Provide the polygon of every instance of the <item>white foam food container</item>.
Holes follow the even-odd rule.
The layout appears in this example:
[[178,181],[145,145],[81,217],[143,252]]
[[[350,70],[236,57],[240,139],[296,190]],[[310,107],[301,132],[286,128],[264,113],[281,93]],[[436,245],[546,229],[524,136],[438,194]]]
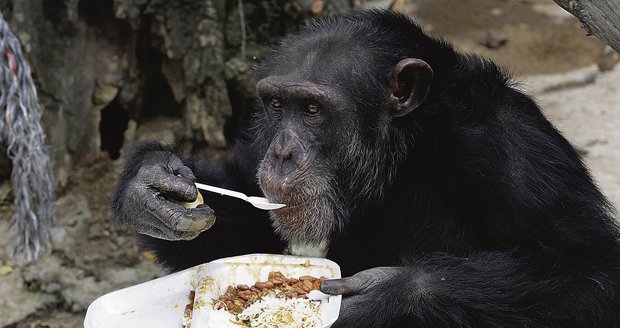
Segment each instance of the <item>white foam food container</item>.
[[[290,278],[308,275],[317,277],[324,276],[330,279],[341,277],[340,267],[328,259],[267,254],[251,254],[240,256],[220,259],[150,281],[113,292],[100,297],[88,307],[84,323],[85,328],[125,327],[129,328],[142,327],[160,328],[181,327],[191,321],[191,328],[214,328],[218,326],[213,322],[213,300],[223,294],[229,285],[245,284],[252,285],[258,281],[266,281],[270,271],[279,271]],[[323,302],[321,314],[322,328],[328,328],[333,324],[339,315],[341,296],[331,296]],[[189,301],[189,295],[192,290],[196,292],[193,312],[191,318],[184,318],[184,310]]]

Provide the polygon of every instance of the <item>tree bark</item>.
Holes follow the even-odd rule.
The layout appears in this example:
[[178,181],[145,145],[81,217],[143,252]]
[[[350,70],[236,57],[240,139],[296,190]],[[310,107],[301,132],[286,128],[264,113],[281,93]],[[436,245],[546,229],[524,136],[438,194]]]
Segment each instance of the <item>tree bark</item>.
[[[362,0],[94,0],[90,1],[70,0],[39,1],[35,0],[0,0],[0,11],[21,41],[27,59],[33,71],[43,112],[43,118],[58,191],[66,186],[75,160],[84,155],[108,150],[112,159],[122,155],[127,145],[136,140],[148,138],[170,143],[176,139],[186,140],[198,150],[225,148],[244,128],[255,103],[255,80],[253,68],[266,56],[281,37],[297,30],[310,18],[346,13]],[[0,147],[0,183],[10,175],[10,166],[4,150]]]
[[559,5],[574,16],[580,20],[585,31],[586,35],[594,35],[605,42],[615,50],[620,52],[620,0],[553,0]]

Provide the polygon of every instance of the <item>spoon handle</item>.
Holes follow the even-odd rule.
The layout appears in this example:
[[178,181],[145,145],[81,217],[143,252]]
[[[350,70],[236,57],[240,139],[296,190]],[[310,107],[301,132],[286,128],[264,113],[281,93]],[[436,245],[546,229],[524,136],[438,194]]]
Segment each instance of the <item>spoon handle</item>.
[[230,190],[213,186],[208,185],[199,183],[195,183],[196,187],[199,189],[208,191],[237,198],[247,201],[248,201],[248,196],[240,192]]

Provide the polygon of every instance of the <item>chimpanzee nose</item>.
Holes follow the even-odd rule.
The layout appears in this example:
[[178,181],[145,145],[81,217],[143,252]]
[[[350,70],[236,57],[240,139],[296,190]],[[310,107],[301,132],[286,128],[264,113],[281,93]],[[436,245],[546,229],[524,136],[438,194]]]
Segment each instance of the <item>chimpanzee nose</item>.
[[273,142],[272,147],[272,165],[280,175],[285,175],[290,173],[297,168],[300,155],[302,148],[299,138],[291,130],[285,130],[278,135]]
[[292,159],[293,154],[293,150],[290,144],[285,144],[279,143],[281,144],[276,144],[274,147],[274,152],[277,160],[283,163]]

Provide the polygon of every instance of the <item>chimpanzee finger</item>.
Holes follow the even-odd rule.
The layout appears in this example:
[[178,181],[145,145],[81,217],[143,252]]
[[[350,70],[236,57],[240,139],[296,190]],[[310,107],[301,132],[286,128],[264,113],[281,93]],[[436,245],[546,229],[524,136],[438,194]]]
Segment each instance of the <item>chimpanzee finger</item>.
[[193,182],[188,178],[187,178],[168,173],[163,167],[156,165],[143,166],[138,173],[138,177],[145,183],[147,187],[156,191],[160,194],[167,198],[180,201],[189,202],[195,201],[197,197],[198,191]]
[[327,294],[339,295],[361,294],[366,292],[373,287],[386,282],[395,277],[403,272],[403,269],[399,267],[377,267],[362,271],[348,278],[328,280],[321,283],[321,291]]
[[146,194],[137,192],[128,195],[134,203],[138,204],[142,203],[142,207],[150,216],[155,218],[155,220],[148,220],[150,225],[154,225],[163,230],[164,226],[175,231],[187,233],[199,233],[211,227],[215,221],[215,216],[213,211],[210,207],[203,205],[196,208],[188,209],[176,203],[170,202],[163,198],[154,194]]
[[[208,206],[204,204],[200,204],[195,208],[186,208],[186,217],[192,220],[205,220],[205,226],[199,230],[201,232],[207,230],[212,227],[216,220],[216,217],[213,210]],[[190,230],[185,230],[188,231]]]
[[321,283],[320,290],[324,293],[332,295],[344,295],[357,294],[363,291],[366,282],[361,279],[360,276],[354,275],[355,276],[339,279],[333,279],[324,281]]
[[167,165],[170,170],[174,174],[187,179],[191,181],[192,183],[196,181],[196,179],[191,169],[183,164],[183,163],[178,157],[174,156],[168,160],[168,161]]
[[189,167],[185,166],[182,166],[174,170],[174,173],[181,177],[185,178],[191,181],[192,183],[196,181],[196,177],[194,175],[192,171]]
[[159,221],[159,224],[142,225],[134,228],[136,232],[141,234],[150,236],[158,239],[174,241],[179,240],[191,240],[197,237],[201,232],[187,232],[179,231],[169,228]]
[[188,209],[181,206],[174,205],[169,208],[163,208],[160,213],[163,223],[168,227],[180,232],[189,232],[191,233],[204,231],[210,228],[215,222],[215,216],[213,211],[210,207],[203,205],[192,209]]

